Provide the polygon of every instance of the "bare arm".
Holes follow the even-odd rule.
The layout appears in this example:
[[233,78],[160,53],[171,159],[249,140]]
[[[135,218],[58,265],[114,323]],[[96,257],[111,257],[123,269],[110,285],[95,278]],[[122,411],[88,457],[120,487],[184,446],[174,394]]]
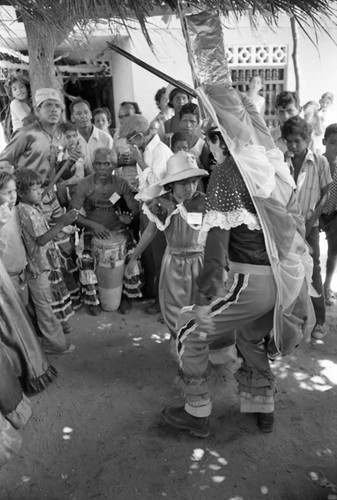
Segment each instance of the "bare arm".
[[143,251],[147,248],[154,238],[157,232],[157,228],[155,222],[150,222],[146,228],[139,241],[131,256],[130,260],[127,266],[127,272],[131,272],[133,266],[136,261],[141,255]]
[[87,228],[91,230],[96,237],[106,239],[104,238],[108,238],[111,236],[111,232],[102,224],[91,220],[80,214],[78,214],[77,222],[79,226]]
[[36,242],[39,246],[43,246],[55,238],[62,229],[65,226],[69,225],[77,219],[78,215],[78,210],[74,209],[69,211],[69,212],[58,218],[58,222],[50,229],[40,236],[36,237]]
[[330,184],[329,184],[322,189],[322,194],[320,199],[311,218],[306,222],[306,236],[308,236],[312,229],[314,225],[322,213],[323,210],[329,198],[329,196]]

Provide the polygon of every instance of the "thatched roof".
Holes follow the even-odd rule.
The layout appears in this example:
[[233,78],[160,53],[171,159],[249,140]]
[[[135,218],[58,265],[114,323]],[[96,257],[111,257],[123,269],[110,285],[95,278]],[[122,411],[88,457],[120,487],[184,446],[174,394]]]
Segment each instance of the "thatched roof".
[[159,9],[173,13],[177,11],[177,1],[183,7],[194,8],[200,10],[218,11],[225,16],[233,12],[239,17],[248,11],[251,16],[262,15],[268,22],[277,24],[279,14],[285,13],[294,18],[305,31],[309,26],[318,29],[322,29],[328,33],[326,26],[326,21],[336,19],[335,1],[323,0],[205,0],[201,1],[193,0],[186,2],[178,0],[46,0],[0,0],[0,5],[11,5],[26,19],[44,21],[56,26],[66,22],[80,23],[90,19],[110,18],[117,17],[127,24],[130,18],[137,18],[146,34],[146,19]]

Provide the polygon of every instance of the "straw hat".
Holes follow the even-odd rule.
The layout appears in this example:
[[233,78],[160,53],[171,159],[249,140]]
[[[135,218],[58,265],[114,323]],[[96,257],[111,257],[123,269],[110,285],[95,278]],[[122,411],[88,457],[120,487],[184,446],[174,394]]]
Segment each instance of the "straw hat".
[[191,153],[180,151],[169,158],[167,162],[166,170],[167,174],[166,175],[159,184],[161,186],[191,178],[198,177],[203,177],[209,175],[207,171],[199,168],[196,161],[195,157]]

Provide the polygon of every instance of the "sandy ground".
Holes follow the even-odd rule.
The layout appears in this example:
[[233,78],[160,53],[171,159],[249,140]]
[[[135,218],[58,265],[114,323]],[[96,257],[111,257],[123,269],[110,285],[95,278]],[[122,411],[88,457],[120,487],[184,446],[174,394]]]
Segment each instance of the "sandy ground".
[[167,404],[179,405],[183,400],[173,384],[177,366],[170,354],[166,327],[144,313],[145,302],[138,302],[127,317],[116,313],[104,313],[95,318],[80,312],[71,320],[75,332],[70,336],[78,348],[68,356],[51,358],[59,373],[57,380],[43,393],[33,397],[34,414],[22,433],[23,443],[20,453],[0,470],[0,500],[161,500],[310,500],[337,499],[337,469],[336,465],[337,445],[337,306],[328,309],[329,336],[313,345],[304,343],[294,354],[274,363],[273,369],[278,376],[275,431],[270,435],[259,432],[254,416],[239,414],[234,379],[225,383],[214,374],[212,378],[214,394],[214,409],[211,421],[213,434],[207,439],[199,439],[166,427],[159,418],[162,407]]

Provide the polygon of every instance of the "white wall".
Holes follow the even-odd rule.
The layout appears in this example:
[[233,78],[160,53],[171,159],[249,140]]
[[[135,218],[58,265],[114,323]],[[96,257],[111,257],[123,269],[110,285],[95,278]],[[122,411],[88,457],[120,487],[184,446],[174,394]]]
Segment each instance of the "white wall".
[[[132,42],[129,46],[130,50],[135,56],[162,71],[177,79],[192,85],[191,71],[188,62],[185,44],[181,31],[179,20],[175,16],[171,16],[169,24],[165,24],[161,17],[151,18],[151,24],[149,30],[154,47],[154,53],[152,52],[140,30],[132,30]],[[300,29],[300,33],[298,58],[300,67],[301,89],[301,100],[303,104],[309,100],[318,100],[323,92],[329,91],[334,93],[337,101],[337,45],[324,34],[318,34],[317,48]],[[261,19],[257,30],[253,29],[247,17],[242,18],[239,23],[233,18],[224,21],[224,36],[225,44],[235,45],[282,44],[288,45],[289,58],[287,75],[286,88],[290,90],[295,90],[295,81],[292,58],[293,45],[289,18],[281,15],[278,27],[270,28]],[[133,88],[134,99],[138,102],[145,116],[150,119],[157,113],[154,101],[154,93],[166,83],[131,62],[119,62],[120,56],[115,56],[113,65],[116,111],[119,100],[126,100],[132,82],[126,81],[123,74],[128,65],[132,66]],[[329,30],[332,37],[337,41],[337,29],[332,26]],[[309,32],[315,37],[313,30]]]

